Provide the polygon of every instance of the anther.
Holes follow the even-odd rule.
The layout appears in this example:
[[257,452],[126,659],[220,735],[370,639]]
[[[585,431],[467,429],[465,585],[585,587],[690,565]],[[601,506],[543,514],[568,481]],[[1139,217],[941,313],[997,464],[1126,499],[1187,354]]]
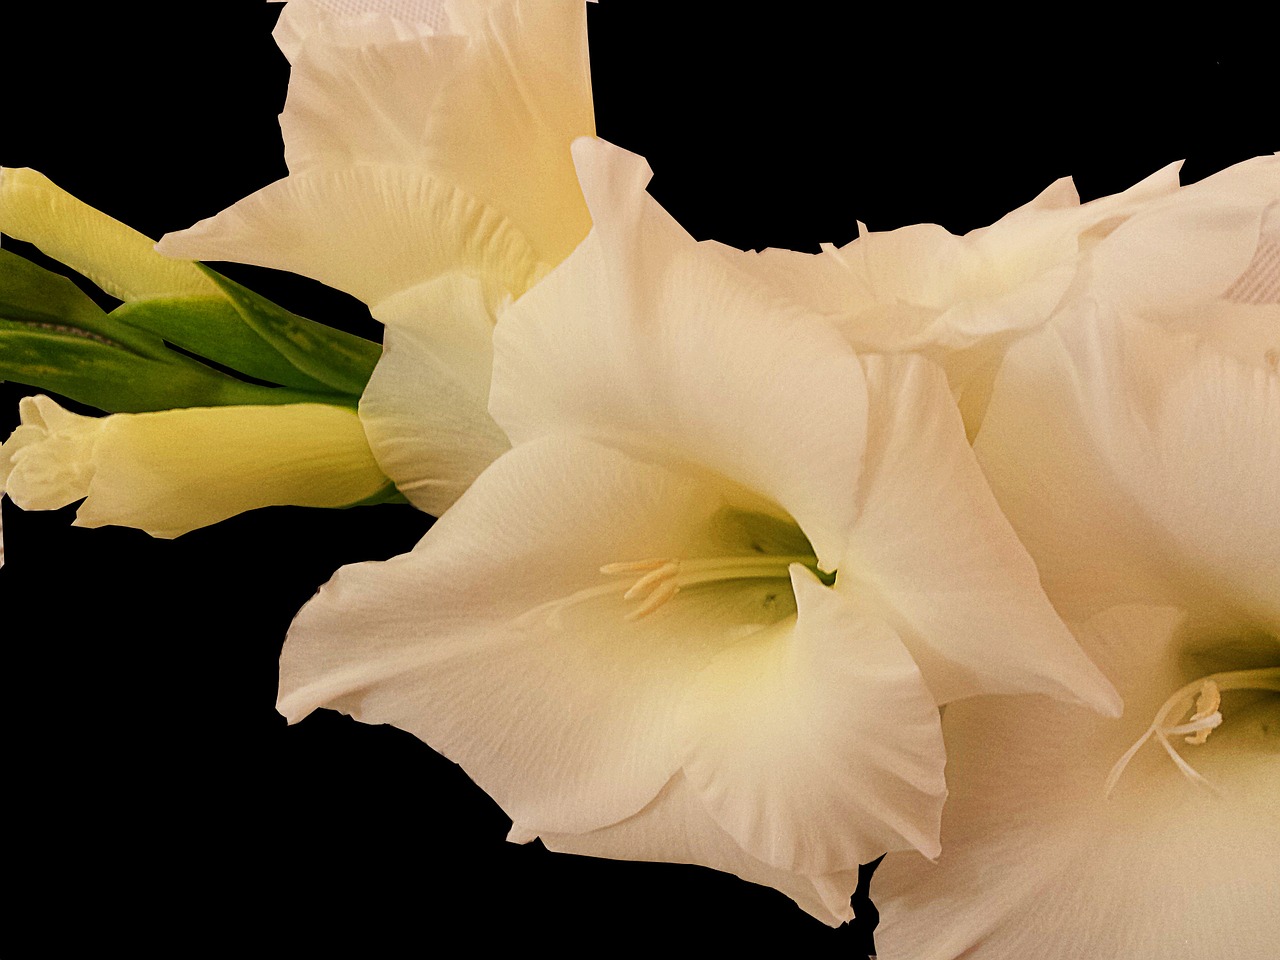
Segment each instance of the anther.
[[647,616],[662,606],[679,592],[679,584],[673,579],[666,579],[661,582],[636,609],[628,613],[624,618],[628,621],[635,621]]
[[629,600],[648,596],[655,586],[671,580],[679,573],[680,565],[678,561],[670,561],[644,575],[630,588],[624,594],[624,599]]
[[1206,679],[1202,684],[1200,693],[1195,703],[1195,712],[1190,719],[1191,724],[1216,718],[1216,722],[1211,726],[1200,726],[1191,735],[1184,737],[1184,743],[1200,745],[1206,742],[1210,732],[1223,720],[1218,710],[1221,703],[1220,687],[1211,679]]

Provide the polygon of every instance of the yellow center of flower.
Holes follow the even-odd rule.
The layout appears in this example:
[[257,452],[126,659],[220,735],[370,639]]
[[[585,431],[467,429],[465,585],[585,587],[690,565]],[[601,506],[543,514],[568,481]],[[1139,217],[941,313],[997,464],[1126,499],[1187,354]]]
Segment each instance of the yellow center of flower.
[[[1155,739],[1182,773],[1190,780],[1214,792],[1220,791],[1202,776],[1176,751],[1170,737],[1182,736],[1186,744],[1201,745],[1207,742],[1210,733],[1224,722],[1221,706],[1221,693],[1234,690],[1258,690],[1280,692],[1280,668],[1262,668],[1219,673],[1204,677],[1181,688],[1168,698],[1160,708],[1148,729],[1116,762],[1105,781],[1104,792],[1109,796],[1132,758],[1149,739]],[[1182,719],[1189,711],[1190,717]]]

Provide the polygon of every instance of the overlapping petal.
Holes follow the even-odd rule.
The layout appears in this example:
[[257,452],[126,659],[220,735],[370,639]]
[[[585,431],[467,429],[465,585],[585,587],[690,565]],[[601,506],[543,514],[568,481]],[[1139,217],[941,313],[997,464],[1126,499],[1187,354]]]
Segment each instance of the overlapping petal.
[[[857,616],[850,603],[796,568],[789,579],[785,560],[772,576],[695,584],[647,616],[628,619],[627,583],[609,579],[600,569],[620,560],[653,557],[759,557],[758,524],[706,477],[653,464],[589,441],[556,434],[519,445],[492,465],[410,554],[392,561],[346,568],[300,613],[282,658],[281,711],[294,721],[320,705],[409,729],[461,765],[519,824],[518,836],[588,834],[628,821],[662,798],[660,820],[704,825],[681,857],[699,860],[702,847],[756,879],[786,874],[784,889],[813,890],[827,873],[852,871],[887,843],[932,846],[943,793],[936,709],[911,659],[888,627]],[[603,844],[653,828],[631,823]],[[694,809],[671,807],[673,791]],[[725,836],[745,852],[730,855]]]
[[486,412],[491,330],[496,312],[571,251],[591,226],[568,149],[573,138],[593,132],[583,4],[570,0],[542,3],[502,0],[480,4],[447,3],[334,5],[320,0],[294,0],[282,16],[276,38],[293,63],[289,94],[281,120],[290,175],[187,230],[164,237],[159,248],[168,255],[247,262],[303,274],[361,298],[376,318],[396,328],[360,408],[376,457],[416,505],[439,515],[507,443]]
[[1000,510],[965,439],[964,429],[941,369],[920,356],[864,356],[870,405],[867,453],[859,490],[859,511],[838,586],[872,604],[895,623],[940,704],[982,693],[1041,692],[1116,714],[1121,706],[1112,688],[1083,653],[1044,595],[1036,568]]
[[876,352],[920,352],[941,363],[959,400],[971,436],[980,424],[991,379],[1004,349],[1015,337],[1044,323],[1063,300],[1093,246],[1121,224],[1177,189],[1177,163],[1161,170],[1122,193],[1081,205],[1070,179],[1059,180],[1028,203],[988,226],[957,237],[936,224],[920,224],[886,232],[867,232],[843,248],[826,245],[818,256],[783,250],[741,253],[716,243],[712,246],[789,296],[829,316],[857,349]]
[[678,773],[649,805],[635,815],[610,826],[582,834],[531,832],[516,825],[508,838],[519,843],[538,838],[549,850],[603,858],[703,865],[782,892],[812,916],[833,927],[850,920],[855,916],[849,902],[858,882],[856,870],[821,876],[807,876],[771,866],[751,856],[711,818],[705,807],[693,795],[683,773]]
[[805,530],[824,569],[833,570],[843,552],[855,508],[853,487],[860,468],[866,413],[865,384],[855,356],[834,330],[797,306],[780,300],[694,242],[643,190],[651,172],[643,159],[600,140],[580,140],[574,147],[595,227],[578,252],[505,313],[496,331],[491,412],[514,443],[567,429],[645,450],[647,456],[697,463],[778,505]]
[[949,706],[944,719],[952,796],[944,817],[943,854],[935,866],[893,855],[881,866],[873,891],[883,918],[876,936],[886,957],[1003,957],[1031,952],[1049,958],[1194,956],[1206,951],[1245,957],[1267,957],[1280,931],[1271,893],[1280,881],[1280,748],[1280,553],[1280,380],[1268,352],[1276,346],[1275,207],[1280,186],[1274,159],[1264,157],[1183,190],[1120,227],[1099,245],[1074,297],[1045,328],[1017,343],[1005,357],[975,449],[993,491],[1040,568],[1048,594],[1125,698],[1126,716],[1111,722],[1036,697],[978,698]]
[[1048,330],[1018,346],[1006,362],[975,450],[1003,508],[1037,562],[1051,597],[1081,617],[1116,602],[1134,601],[1240,605],[1263,617],[1280,618],[1280,557],[1274,549],[1280,530],[1280,379],[1263,364],[1243,363],[1190,334],[1171,335],[1163,327],[1132,317],[1108,315],[1087,301]]
[[823,569],[841,568],[841,585],[892,618],[916,657],[940,703],[977,693],[1039,690],[1118,710],[1114,693],[1082,654],[1042,593],[1035,569],[986,488],[940,370],[920,357],[856,357],[830,325],[763,287],[689,238],[642,189],[650,173],[643,160],[599,140],[574,145],[595,227],[578,252],[503,315],[495,336],[494,416],[514,441],[572,429],[666,457],[695,462],[780,505],[812,541]]

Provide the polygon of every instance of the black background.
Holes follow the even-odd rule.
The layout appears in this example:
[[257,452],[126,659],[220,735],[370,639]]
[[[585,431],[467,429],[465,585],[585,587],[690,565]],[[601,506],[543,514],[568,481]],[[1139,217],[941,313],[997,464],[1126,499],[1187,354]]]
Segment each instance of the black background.
[[[777,893],[695,867],[593,861],[505,843],[506,817],[463,773],[407,734],[322,712],[289,729],[274,711],[277,655],[292,614],[340,564],[408,550],[430,523],[408,507],[345,511],[263,510],[166,542],[129,529],[72,529],[74,509],[27,515],[4,503],[7,563],[0,575],[9,698],[5,748],[10,812],[11,939],[40,938],[45,956],[69,944],[118,945],[145,955],[183,955],[203,945],[302,952],[301,942],[363,939],[359,955],[443,945],[451,932],[499,948],[514,940],[573,955],[633,943],[680,949],[758,947],[773,938],[806,955],[860,956],[869,944],[865,928],[825,929]],[[815,246],[853,239],[858,219],[879,230],[929,220],[960,232],[992,221],[1061,176],[1073,174],[1084,200],[1124,188],[1169,161],[1185,157],[1187,180],[1280,146],[1268,65],[1212,22],[1189,26],[1182,41],[1117,35],[1108,23],[1008,24],[1013,38],[997,40],[991,23],[945,22],[908,12],[893,24],[811,17],[803,5],[775,5],[764,19],[733,11],[692,22],[649,3],[607,0],[589,10],[598,134],[648,157],[656,175],[650,190],[692,233],[742,246]],[[187,226],[285,174],[276,117],[284,101],[288,68],[269,37],[276,5],[232,4],[32,13],[28,26],[6,25],[0,44],[4,85],[0,164],[36,167],[75,195],[153,236]],[[225,271],[300,312],[377,338],[362,304],[310,282],[232,266]],[[22,388],[2,387],[6,434]]]

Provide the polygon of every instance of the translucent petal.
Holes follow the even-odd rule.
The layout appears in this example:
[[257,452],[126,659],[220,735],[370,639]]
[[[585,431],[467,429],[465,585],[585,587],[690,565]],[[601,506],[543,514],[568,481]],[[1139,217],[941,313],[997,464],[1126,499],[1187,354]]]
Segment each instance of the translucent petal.
[[213,217],[162,239],[157,248],[167,255],[206,260],[229,260],[292,271],[353,294],[374,308],[380,301],[449,272],[461,270],[486,280],[495,301],[507,292],[525,289],[537,265],[527,241],[500,213],[418,169],[390,166],[364,165],[355,167],[313,169],[273,183]]
[[780,505],[805,530],[825,570],[839,559],[854,509],[852,491],[860,463],[865,411],[864,384],[856,358],[836,332],[812,316],[772,296],[686,235],[643,190],[651,172],[642,159],[601,141],[580,140],[574,147],[596,227],[576,253],[502,315],[495,333],[495,369],[490,411],[514,442],[568,428],[648,450],[648,455],[697,463]]
[[[407,16],[381,18],[382,31],[371,31],[376,17],[361,16],[358,29],[335,41],[325,30],[308,37],[294,57],[289,96],[281,119],[290,171],[367,163],[411,166],[450,183],[512,221],[546,263],[559,263],[584,236],[590,225],[568,149],[575,137],[594,134],[586,44],[585,7],[575,0],[506,1],[483,4],[455,4],[448,10],[405,12]],[[427,14],[436,27],[426,36],[421,21],[408,25]],[[351,42],[353,32],[366,42]]]
[[157,254],[152,240],[71,196],[38,172],[25,168],[0,169],[0,232],[35,245],[41,251],[92,280],[106,292],[122,300],[168,297],[218,295],[218,289],[192,264]]
[[360,402],[360,416],[371,448],[381,468],[413,504],[436,517],[448,508],[484,468],[509,447],[505,435],[487,412],[492,346],[492,319],[480,282],[459,274],[448,274],[382,303],[377,317],[387,322],[382,354]]
[[685,775],[715,819],[750,855],[772,866],[810,876],[850,870],[890,849],[915,847],[934,857],[945,788],[938,716],[932,696],[898,637],[885,623],[860,616],[855,606],[796,564],[791,575],[799,615],[723,650],[703,670],[687,694],[680,713],[681,734],[686,742]]
[[1038,564],[1049,595],[1080,617],[1115,602],[1142,600],[1196,606],[1239,605],[1271,623],[1280,622],[1280,558],[1275,550],[1280,524],[1280,381],[1264,363],[1244,363],[1189,335],[1174,336],[1160,326],[1133,318],[1102,315],[1085,302],[1041,334],[1016,347],[1007,359],[975,449],[999,501]]
[[1044,595],[1035,566],[1001,512],[977,465],[940,368],[918,356],[864,357],[870,403],[866,468],[861,485],[861,504],[848,555],[841,561],[837,588],[877,608],[896,625],[939,703],[982,692],[1041,692],[1118,714],[1120,705],[1110,685],[1085,656]]

